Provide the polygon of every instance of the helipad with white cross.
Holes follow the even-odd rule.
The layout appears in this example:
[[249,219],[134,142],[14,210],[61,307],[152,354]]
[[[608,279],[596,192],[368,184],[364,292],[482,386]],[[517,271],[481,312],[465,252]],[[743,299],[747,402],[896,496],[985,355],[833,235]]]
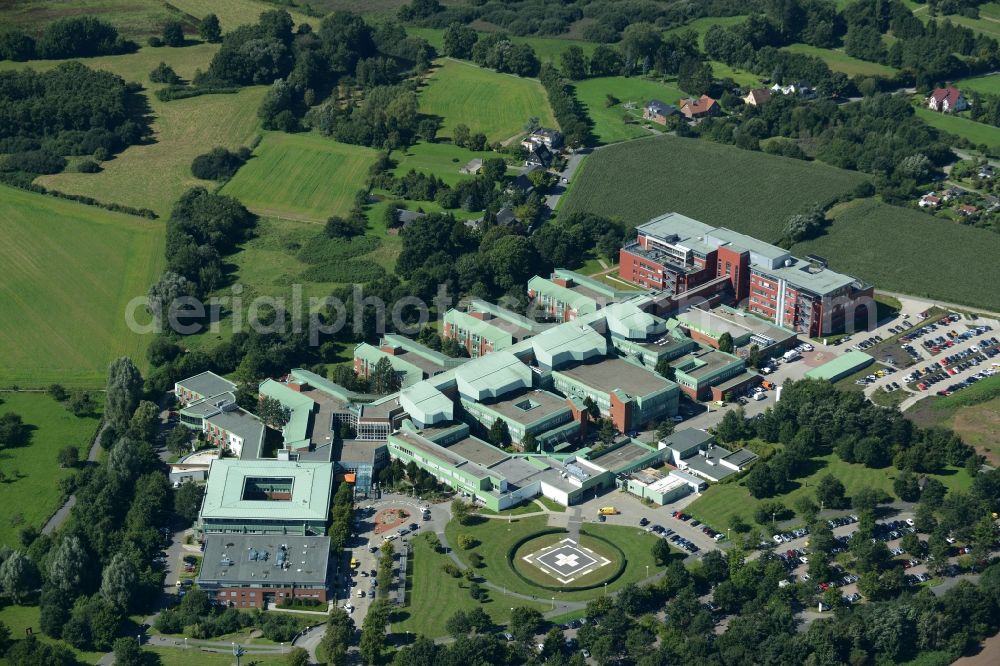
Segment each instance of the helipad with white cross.
[[524,561],[531,564],[562,583],[567,584],[575,580],[611,563],[611,561],[592,550],[582,546],[571,538],[564,538],[558,542],[522,557]]

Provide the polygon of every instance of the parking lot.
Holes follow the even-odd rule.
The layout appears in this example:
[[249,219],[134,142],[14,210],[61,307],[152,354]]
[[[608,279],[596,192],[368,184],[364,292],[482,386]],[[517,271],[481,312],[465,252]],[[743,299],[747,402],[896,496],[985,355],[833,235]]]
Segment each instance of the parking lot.
[[[907,585],[914,586],[931,579],[926,560],[904,552],[901,547],[902,537],[915,531],[911,512],[901,512],[897,517],[877,521],[874,538],[885,543],[893,557],[903,568]],[[790,532],[774,535],[775,553],[785,565],[789,575],[789,582],[811,582],[808,570],[809,548],[809,535],[807,530],[798,530],[794,533]],[[830,587],[837,588],[850,604],[862,599],[857,586],[858,576],[832,564],[833,573],[827,581],[813,581],[820,592]],[[845,515],[832,520],[832,531],[837,543],[833,554],[847,548],[850,537],[858,528],[856,515]],[[958,569],[954,565],[957,558],[963,551],[956,547],[949,561],[952,571],[945,575],[955,575]],[[926,535],[922,535],[921,540],[926,542]],[[949,537],[949,542],[954,544],[955,540]]]
[[[616,515],[606,516],[606,524],[633,526],[638,530],[652,531],[653,525],[659,525],[664,531],[671,530],[670,534],[662,534],[663,538],[679,537],[692,544],[697,550],[688,550],[675,540],[670,544],[679,550],[686,550],[690,556],[699,557],[710,550],[719,549],[726,540],[717,542],[702,530],[703,524],[694,525],[692,520],[682,520],[671,515],[677,511],[682,511],[701,495],[693,493],[675,502],[661,506],[647,506],[636,497],[622,491],[612,491],[579,505],[582,519],[587,522],[597,522],[599,508],[612,506],[620,512]],[[649,522],[644,525],[639,522],[644,518]],[[717,525],[715,529],[724,529],[723,525]]]
[[899,350],[914,359],[914,365],[903,372],[867,379],[864,393],[869,397],[877,391],[902,391],[909,395],[901,405],[904,409],[926,395],[938,393],[942,395],[964,388],[997,371],[993,364],[1000,361],[1000,339],[996,335],[997,322],[983,319],[969,320],[955,316],[936,324],[929,324],[901,338],[898,343]]

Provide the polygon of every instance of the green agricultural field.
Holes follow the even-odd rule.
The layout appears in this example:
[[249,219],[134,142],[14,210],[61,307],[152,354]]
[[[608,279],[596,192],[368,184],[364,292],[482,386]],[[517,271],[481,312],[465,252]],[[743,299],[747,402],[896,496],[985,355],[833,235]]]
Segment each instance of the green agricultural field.
[[973,121],[965,117],[935,112],[921,105],[916,110],[916,114],[931,126],[966,139],[976,144],[984,144],[991,147],[1000,147],[1000,128]]
[[296,24],[307,22],[311,23],[314,27],[318,27],[321,19],[310,17],[282,4],[255,0],[212,0],[208,2],[201,0],[170,0],[170,5],[199,19],[210,13],[214,13],[219,17],[223,32],[228,32],[241,25],[256,23],[260,14],[265,11],[280,9],[287,10]]
[[44,393],[22,393],[0,392],[0,415],[10,412],[19,414],[30,431],[27,442],[21,446],[5,448],[0,453],[0,462],[5,478],[0,484],[0,506],[5,507],[4,519],[0,521],[0,545],[18,546],[18,532],[23,527],[32,526],[40,529],[61,504],[62,498],[57,485],[60,480],[71,475],[71,470],[59,468],[56,455],[65,446],[76,446],[81,460],[86,460],[90,444],[99,424],[99,419],[92,417],[76,417],[61,404]]
[[484,160],[501,156],[490,151],[476,152],[447,143],[431,143],[421,142],[407,148],[394,151],[390,157],[398,164],[392,172],[398,176],[402,176],[412,169],[418,172],[435,176],[450,185],[455,185],[458,181],[469,179],[474,176],[460,173],[460,169],[471,159],[476,158]]
[[[485,519],[475,525],[463,526],[453,520],[446,526],[446,537],[454,552],[467,564],[469,553],[478,552],[483,558],[483,567],[478,570],[481,576],[492,583],[520,593],[544,597],[551,595],[549,591],[526,582],[515,573],[507,559],[508,550],[521,538],[547,528],[547,516],[515,518],[510,522],[499,519]],[[636,528],[587,523],[584,528],[587,533],[607,539],[616,545],[624,552],[627,563],[626,571],[607,586],[608,592],[614,592],[630,582],[634,583],[646,578],[646,565],[652,574],[659,570],[651,551],[658,538]],[[602,589],[561,593],[556,595],[557,600],[578,601],[592,598],[603,593]],[[480,543],[471,550],[462,550],[457,545],[459,534],[468,534]]]
[[[587,114],[594,123],[593,132],[600,143],[612,143],[651,134],[641,123],[642,110],[645,103],[653,99],[676,105],[679,99],[686,96],[674,83],[666,83],[638,77],[603,77],[584,80],[575,83],[577,98],[587,109]],[[613,106],[607,106],[607,97],[609,93],[620,101]],[[626,103],[634,104],[634,109],[630,111],[625,108]],[[627,115],[631,119],[627,125],[624,120]]]
[[463,61],[440,59],[420,95],[420,109],[422,113],[439,116],[443,119],[442,135],[451,136],[456,125],[465,123],[473,133],[484,132],[490,142],[507,140],[519,135],[530,117],[537,117],[543,126],[557,127],[543,89],[539,81],[494,72]]
[[[832,474],[844,484],[847,496],[864,487],[871,487],[885,491],[893,496],[892,483],[899,471],[892,468],[882,469],[871,469],[861,465],[842,462],[834,453],[816,459],[815,471],[808,476],[794,481],[795,489],[783,495],[767,499],[779,501],[788,509],[793,509],[796,499],[802,496],[814,497],[819,480],[827,474]],[[733,515],[738,515],[749,524],[753,524],[753,514],[760,501],[752,497],[747,489],[740,482],[730,483],[712,485],[702,496],[686,508],[685,512],[717,529],[727,528]],[[964,470],[950,467],[944,475],[933,475],[950,489],[967,490],[971,485],[971,480]]]
[[434,638],[447,635],[445,625],[450,616],[459,610],[468,611],[480,606],[487,612],[496,624],[504,624],[510,620],[510,608],[517,606],[527,606],[543,611],[550,609],[550,604],[534,603],[511,596],[505,598],[502,592],[486,588],[488,599],[484,602],[475,601],[470,595],[467,582],[462,578],[453,578],[443,571],[441,567],[452,561],[448,555],[434,551],[424,537],[412,539],[412,571],[408,594],[408,605],[394,612],[390,620],[393,633],[408,632]]
[[620,218],[628,224],[641,224],[660,214],[675,211],[710,224],[724,226],[773,242],[780,237],[785,220],[815,203],[850,191],[867,178],[861,174],[838,169],[818,162],[806,162],[749,151],[705,140],[682,138],[666,135],[621,144],[598,150],[587,158],[559,210],[560,214],[584,211]]
[[915,210],[887,205],[872,199],[865,199],[838,206],[831,212],[834,220],[826,235],[794,246],[793,251],[800,255],[813,253],[827,258],[834,269],[864,278],[885,290],[938,299],[945,302],[973,305],[996,311],[1000,310],[1000,294],[995,287],[1000,281],[1000,264],[992,261],[976,261],[975,257],[1000,256],[1000,235],[992,231],[952,223]]
[[194,34],[195,23],[191,18],[171,4],[157,0],[20,0],[1,3],[5,27],[10,26],[33,32],[39,31],[48,23],[56,19],[83,16],[95,16],[111,23],[126,37],[137,39],[161,33],[164,24],[170,19],[179,19],[186,22],[188,34]]
[[977,76],[959,80],[955,82],[955,86],[967,94],[970,91],[975,91],[987,94],[1000,94],[1000,74],[989,74],[991,75]]
[[125,320],[126,305],[135,297],[145,295],[150,284],[157,279],[163,264],[164,223],[111,212],[64,200],[0,186],[0,265],[5,266],[0,288],[0,386],[43,387],[55,382],[70,386],[103,387],[109,361],[126,354],[144,366],[148,337],[130,333]]
[[254,151],[254,156],[225,186],[221,192],[239,199],[251,210],[261,215],[318,222],[322,222],[331,216],[348,214],[353,204],[355,194],[364,187],[370,166],[374,161],[378,151],[365,147],[343,144],[316,134],[290,134],[274,132],[266,134]]

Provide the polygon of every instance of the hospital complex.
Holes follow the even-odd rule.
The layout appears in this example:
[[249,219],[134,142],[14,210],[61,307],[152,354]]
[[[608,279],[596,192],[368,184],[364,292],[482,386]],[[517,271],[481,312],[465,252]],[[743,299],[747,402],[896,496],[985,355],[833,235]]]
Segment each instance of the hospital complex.
[[[354,352],[354,372],[367,376],[383,358],[388,360],[400,389],[388,395],[358,394],[303,368],[260,382],[258,393],[284,406],[289,419],[279,430],[237,405],[235,384],[208,371],[175,383],[182,424],[201,433],[221,454],[203,471],[208,481],[197,527],[218,564],[203,567],[201,582],[231,605],[258,606],[292,595],[326,599],[315,579],[325,575],[325,565],[307,565],[310,574],[292,582],[284,572],[323,549],[334,487],[340,482],[352,483],[356,497],[378,493],[378,473],[394,459],[413,464],[482,506],[498,511],[538,496],[569,506],[616,487],[662,505],[748,468],[757,457],[747,450],[728,451],[701,430],[682,429],[655,443],[640,442],[637,435],[677,416],[681,394],[694,401],[722,400],[762,381],[746,361],[750,348],[775,356],[799,343],[795,334],[815,331],[824,311],[846,308],[833,297],[871,289],[817,265],[807,268],[778,248],[671,213],[639,227],[639,240],[622,249],[621,277],[642,288],[641,292],[561,269],[528,281],[531,318],[476,299],[443,313],[442,334],[464,346],[470,357],[452,358],[401,335],[385,334],[377,344],[359,343]],[[755,298],[767,282],[779,288],[778,305]],[[606,418],[614,427],[615,437],[593,437]],[[504,421],[505,441],[489,441],[498,421]],[[697,303],[683,297],[687,291],[700,292]],[[251,541],[236,549],[234,534]]]

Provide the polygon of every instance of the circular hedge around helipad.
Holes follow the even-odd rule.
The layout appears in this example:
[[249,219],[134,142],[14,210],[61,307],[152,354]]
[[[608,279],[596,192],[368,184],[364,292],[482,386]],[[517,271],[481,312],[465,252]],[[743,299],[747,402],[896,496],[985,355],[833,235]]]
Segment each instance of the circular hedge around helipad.
[[568,538],[568,534],[565,530],[553,528],[528,535],[513,544],[508,552],[508,564],[519,578],[530,585],[552,591],[580,591],[593,589],[614,581],[624,572],[627,562],[624,554],[621,549],[610,541],[600,537],[582,533],[577,541],[580,546],[591,550],[611,562],[569,583],[564,584],[535,565],[526,561],[522,558]]

